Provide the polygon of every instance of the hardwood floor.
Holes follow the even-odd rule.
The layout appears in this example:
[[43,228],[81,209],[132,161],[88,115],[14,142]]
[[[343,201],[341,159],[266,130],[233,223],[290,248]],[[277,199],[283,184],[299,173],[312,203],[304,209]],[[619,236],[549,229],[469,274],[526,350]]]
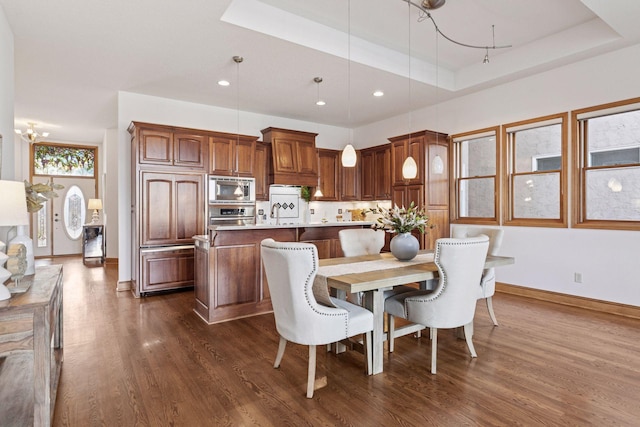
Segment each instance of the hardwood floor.
[[316,391],[314,399],[305,399],[307,347],[289,344],[280,369],[272,369],[279,341],[271,314],[208,326],[193,313],[193,296],[191,291],[134,299],[129,292],[115,292],[117,273],[114,267],[84,267],[80,258],[63,258],[51,262],[64,264],[64,360],[54,416],[54,426],[205,426],[338,425],[342,426],[579,425],[637,425],[640,414],[637,398],[640,387],[640,321],[503,294],[494,296],[494,305],[500,326],[493,328],[483,301],[478,302],[474,341],[479,358],[471,360],[464,341],[456,339],[452,331],[439,332],[438,375],[430,375],[430,344],[428,338],[401,337],[396,342],[396,351],[385,359],[384,374],[365,376],[363,355],[353,351],[336,356],[319,350],[317,377],[327,376],[328,386]]

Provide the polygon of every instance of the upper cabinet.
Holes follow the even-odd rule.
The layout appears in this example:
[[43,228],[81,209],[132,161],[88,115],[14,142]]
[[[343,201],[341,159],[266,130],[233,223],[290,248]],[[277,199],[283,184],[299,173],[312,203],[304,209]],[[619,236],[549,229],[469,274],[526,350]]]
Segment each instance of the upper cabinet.
[[256,200],[262,201],[269,200],[269,187],[271,183],[272,172],[271,157],[271,145],[260,142],[257,141],[255,151],[254,174],[255,180]]
[[[360,178],[360,171],[362,166],[361,155],[360,151],[356,151],[357,157],[356,165],[353,167],[346,167],[342,166],[341,161],[338,161],[340,172],[340,190],[339,192],[340,200],[345,201],[356,201],[361,199]],[[339,154],[342,153],[338,151]]]
[[315,200],[322,201],[339,201],[339,158],[340,152],[335,150],[323,149],[318,149],[319,179],[319,185],[323,195],[322,197],[315,197]]
[[[406,135],[390,138],[391,144],[392,180],[392,185],[404,185],[423,184],[425,175],[424,170],[425,165],[424,160],[424,131]],[[409,156],[413,157],[417,165],[418,172],[416,177],[412,179],[404,179],[402,175],[402,169],[404,162]]]
[[382,145],[361,150],[360,172],[361,192],[361,200],[387,200],[391,199],[391,182],[392,178],[391,173],[391,149],[390,145]]
[[214,175],[231,176],[239,176],[254,177],[256,143],[257,137],[219,133],[215,133],[210,136],[209,141],[209,172]]
[[204,170],[208,153],[207,138],[205,133],[192,130],[159,125],[136,122],[132,122],[128,129],[135,141],[137,149],[135,153],[138,159],[131,159],[141,165],[178,167],[185,168]]
[[273,183],[278,184],[316,186],[318,177],[317,158],[315,144],[315,138],[318,134],[305,132],[274,128],[262,129],[263,139],[264,143],[271,143],[273,162]]

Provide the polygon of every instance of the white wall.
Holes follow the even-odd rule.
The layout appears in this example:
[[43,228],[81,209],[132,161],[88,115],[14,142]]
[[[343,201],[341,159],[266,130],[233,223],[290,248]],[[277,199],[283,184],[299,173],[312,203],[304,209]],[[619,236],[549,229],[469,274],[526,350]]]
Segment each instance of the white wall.
[[[640,44],[624,49],[459,98],[428,109],[414,111],[412,115],[413,131],[428,129],[454,134],[640,96]],[[516,265],[497,269],[497,281],[511,284],[633,305],[640,306],[640,232],[524,227],[506,227],[502,254],[516,257]],[[406,127],[408,121],[406,115],[379,122],[356,130],[355,141],[371,141],[371,145],[383,144],[386,136],[399,135],[409,132]],[[583,284],[573,282],[575,272],[582,273]]]
[[14,137],[14,54],[14,41],[13,34],[7,20],[2,6],[0,6],[0,134],[2,137],[2,142],[0,145],[0,179],[6,179],[13,180],[15,173],[14,148],[15,144]]

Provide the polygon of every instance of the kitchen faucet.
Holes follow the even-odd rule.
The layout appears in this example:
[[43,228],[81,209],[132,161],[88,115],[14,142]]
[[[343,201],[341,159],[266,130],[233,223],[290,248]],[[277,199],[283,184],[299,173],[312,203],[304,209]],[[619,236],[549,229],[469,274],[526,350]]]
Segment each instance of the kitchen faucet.
[[279,213],[280,207],[278,203],[275,203],[271,205],[271,209],[270,216],[272,218],[274,218],[274,210],[275,208],[276,225],[280,225],[279,220]]

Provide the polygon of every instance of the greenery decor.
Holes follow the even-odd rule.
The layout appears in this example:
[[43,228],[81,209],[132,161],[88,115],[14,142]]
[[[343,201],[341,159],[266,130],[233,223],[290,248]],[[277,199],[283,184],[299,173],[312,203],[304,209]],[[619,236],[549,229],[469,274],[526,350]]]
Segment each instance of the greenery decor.
[[33,213],[37,212],[44,206],[43,203],[50,199],[58,196],[54,190],[64,189],[64,186],[59,184],[54,184],[51,180],[43,183],[32,184],[25,180],[24,182],[26,195],[27,207],[28,212]]
[[302,186],[300,190],[300,194],[301,198],[305,200],[307,203],[310,202],[311,198],[312,197],[310,188],[307,186]]
[[408,208],[400,208],[396,205],[391,209],[384,208],[379,206],[377,208],[377,213],[381,213],[381,217],[377,219],[378,224],[373,225],[375,229],[382,229],[390,233],[398,233],[398,234],[410,232],[416,228],[423,234],[426,227],[432,228],[428,221],[428,216],[412,202]]

